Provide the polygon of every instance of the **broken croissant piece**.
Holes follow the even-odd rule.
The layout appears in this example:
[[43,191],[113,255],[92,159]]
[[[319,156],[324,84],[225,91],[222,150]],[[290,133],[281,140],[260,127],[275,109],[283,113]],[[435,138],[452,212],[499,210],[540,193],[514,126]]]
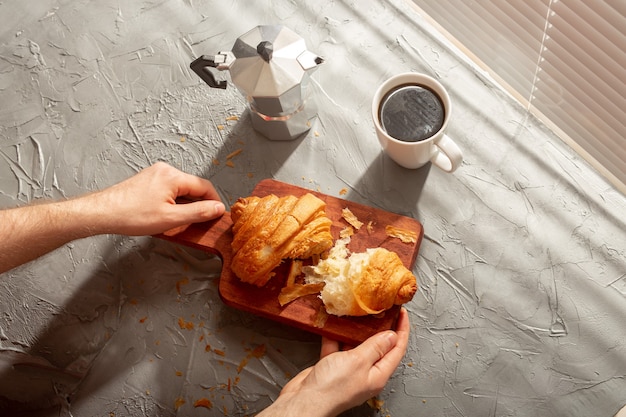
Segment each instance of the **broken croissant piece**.
[[333,240],[330,230],[332,222],[325,214],[326,203],[308,192],[300,198],[293,196],[278,197],[274,195],[240,198],[231,208],[231,217],[233,221],[233,232],[234,236],[232,244],[233,258],[231,267],[233,271],[242,281],[259,286],[265,285],[273,275],[273,270],[285,259],[306,259],[323,253],[333,246]]
[[306,283],[324,282],[325,284],[320,294],[322,300],[328,313],[340,316],[361,316],[380,313],[394,306],[406,303],[412,299],[417,290],[417,284],[415,276],[405,267],[396,253],[382,248],[371,248],[361,253],[350,253],[347,248],[350,238],[344,238],[339,240],[330,251],[328,258],[320,261],[317,265],[304,268]]

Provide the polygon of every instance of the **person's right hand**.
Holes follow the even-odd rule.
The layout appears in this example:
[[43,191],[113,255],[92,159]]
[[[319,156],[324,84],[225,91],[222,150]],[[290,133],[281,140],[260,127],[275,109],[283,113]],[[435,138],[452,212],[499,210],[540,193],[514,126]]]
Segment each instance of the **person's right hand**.
[[325,416],[335,416],[344,411],[361,404],[380,393],[404,356],[408,343],[410,325],[407,311],[402,307],[395,332],[385,331],[374,335],[355,348],[339,352],[339,343],[327,339],[323,340],[320,360],[315,366],[305,369],[285,385],[280,395],[274,404],[259,415],[285,416],[290,415]]
[[[209,180],[185,173],[167,164],[160,162],[121,182],[106,189],[69,200],[32,205],[0,211],[0,273],[36,258],[72,240],[100,234],[148,235],[160,233],[179,226],[216,219],[224,214],[225,207],[213,185]],[[190,202],[186,204],[177,204],[178,197],[183,197]]]
[[[148,235],[160,233],[178,226],[215,219],[224,213],[225,207],[213,185],[209,180],[186,173],[162,162],[158,162],[124,181],[110,187],[77,200],[85,209],[98,208],[97,224],[99,233],[110,233],[128,235]],[[182,204],[176,202],[181,196],[190,202]]]

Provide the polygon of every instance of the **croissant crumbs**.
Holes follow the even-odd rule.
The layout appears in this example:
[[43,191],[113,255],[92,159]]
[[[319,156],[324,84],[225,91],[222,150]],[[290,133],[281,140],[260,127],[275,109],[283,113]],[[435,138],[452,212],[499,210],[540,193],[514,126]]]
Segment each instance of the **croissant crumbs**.
[[352,226],[356,229],[360,229],[363,225],[364,223],[360,221],[357,217],[349,208],[345,207],[342,211],[342,217]]
[[393,237],[400,239],[404,243],[417,243],[417,233],[413,231],[395,227],[391,225],[387,225],[385,229],[388,236]]

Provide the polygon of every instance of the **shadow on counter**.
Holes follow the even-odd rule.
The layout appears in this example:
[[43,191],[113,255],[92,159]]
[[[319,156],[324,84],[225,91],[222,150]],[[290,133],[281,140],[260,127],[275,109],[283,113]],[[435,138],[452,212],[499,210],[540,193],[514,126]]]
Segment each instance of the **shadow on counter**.
[[[4,371],[0,371],[0,410],[34,416],[68,413],[97,393],[102,388],[117,381],[136,365],[142,353],[157,349],[156,340],[136,342],[145,322],[152,320],[149,315],[136,315],[143,305],[159,307],[167,297],[176,297],[176,282],[185,274],[181,260],[175,257],[182,252],[177,245],[157,240],[135,245],[124,254],[119,252],[125,237],[111,236],[89,238],[82,241],[89,246],[89,239],[105,239],[93,260],[89,259],[87,265],[74,265],[69,274],[70,278],[81,279],[81,284],[70,289],[71,293],[66,301],[54,307],[55,312],[40,331],[32,336],[34,341],[22,351],[4,351],[0,361]],[[303,140],[305,136],[289,142],[273,142],[264,139],[251,128],[247,109],[230,132],[224,135],[214,159],[219,164],[207,160],[201,174],[213,182],[227,205],[240,196],[248,195],[259,180],[271,177]],[[235,310],[221,304],[216,285],[207,285],[206,291],[200,291],[194,297],[199,310],[208,303],[220,303],[219,308],[227,310],[231,320],[263,320],[262,327],[272,327],[274,333],[285,331],[280,325]],[[15,272],[27,276],[48,276],[65,273],[49,267],[49,259],[43,257]],[[172,382],[173,368],[170,363],[154,367],[157,371],[149,380]],[[261,155],[271,152],[273,157],[270,165],[265,158],[236,158],[239,148],[243,152]],[[185,168],[181,159],[178,164],[166,155],[151,155],[153,161],[162,160],[180,168]],[[154,253],[155,245],[168,247],[172,255],[160,256]],[[296,329],[288,329],[310,344],[313,338]],[[156,331],[145,333],[153,340]],[[217,281],[219,270],[216,275],[206,279]],[[158,282],[158,289],[150,281],[155,278]],[[124,329],[123,323],[131,324],[131,328]],[[186,369],[188,364],[184,363],[179,369]]]
[[[228,133],[223,136],[221,145],[213,159],[213,163],[207,164],[200,175],[211,181],[218,191],[224,203],[229,207],[237,198],[250,195],[257,183],[264,179],[273,178],[277,172],[308,136],[305,134],[291,141],[271,141],[253,129],[250,122],[250,109],[246,107]],[[271,154],[271,158],[266,157]]]
[[[132,403],[141,404],[149,411],[151,407],[176,409],[176,398],[186,398],[196,391],[210,392],[203,384],[211,384],[218,394],[227,379],[217,377],[220,372],[242,378],[241,385],[257,380],[255,370],[229,371],[229,364],[238,362],[238,356],[228,357],[229,346],[225,346],[226,355],[221,354],[218,339],[232,340],[228,328],[250,328],[252,336],[259,333],[276,341],[301,339],[307,351],[316,343],[318,337],[232,309],[221,302],[217,288],[221,263],[211,255],[157,239],[127,243],[123,237],[113,236],[90,271],[86,271],[81,284],[71,290],[71,294],[36,337],[36,341],[22,353],[1,359],[13,361],[0,375],[0,410],[23,416],[69,415],[76,413],[90,415],[96,411],[119,414],[133,409]],[[231,399],[258,411],[268,406],[271,395],[278,395],[279,387],[267,386],[270,392],[255,400],[246,396]],[[202,388],[194,389],[188,386],[199,371],[190,371],[199,365],[194,357],[201,355],[201,363],[211,362],[218,371],[208,372],[202,378]],[[46,274],[46,259],[41,262],[25,266],[24,273]],[[120,255],[119,246],[129,245],[128,252]],[[195,323],[192,329],[181,326],[181,318],[185,324]],[[238,344],[253,343],[236,338]],[[287,343],[278,350],[289,349]]]
[[379,155],[366,170],[346,196],[347,199],[364,204],[373,205],[381,209],[406,216],[421,221],[419,214],[416,209],[431,168],[431,163],[417,169],[409,169],[402,167],[397,164],[381,151]]

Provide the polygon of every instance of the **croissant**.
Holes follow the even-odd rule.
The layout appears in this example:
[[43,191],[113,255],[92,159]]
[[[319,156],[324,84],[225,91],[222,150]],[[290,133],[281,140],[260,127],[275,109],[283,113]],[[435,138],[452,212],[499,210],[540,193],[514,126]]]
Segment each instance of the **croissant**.
[[305,280],[309,283],[325,282],[320,296],[328,313],[340,316],[361,316],[380,313],[390,308],[394,305],[399,305],[409,302],[417,291],[417,284],[415,276],[405,267],[397,254],[383,248],[371,248],[361,253],[350,254],[347,248],[348,238],[337,240],[336,245],[332,248],[327,259],[321,260],[317,265],[305,268]]
[[290,196],[280,197],[269,195],[265,197],[253,197],[240,198],[231,208],[231,217],[233,221],[233,232],[234,236],[232,244],[233,256],[231,267],[233,271],[242,281],[259,286],[265,285],[273,275],[273,270],[285,259],[306,259],[323,253],[333,246],[333,240],[330,230],[332,222],[325,214],[326,203],[308,192],[301,197]]

